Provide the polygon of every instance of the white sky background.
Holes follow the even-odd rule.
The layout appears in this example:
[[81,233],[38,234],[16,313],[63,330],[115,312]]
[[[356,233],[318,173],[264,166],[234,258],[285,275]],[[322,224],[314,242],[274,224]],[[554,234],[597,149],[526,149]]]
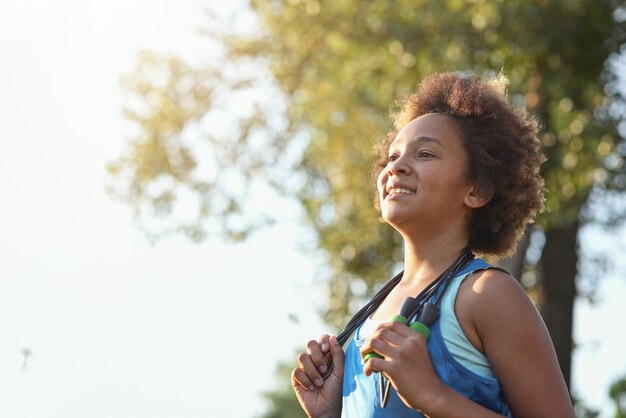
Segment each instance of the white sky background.
[[[202,25],[202,0],[169,1],[5,0],[0,5],[0,315],[0,416],[10,418],[168,418],[217,417],[250,418],[261,413],[264,405],[257,393],[273,386],[275,362],[289,358],[294,349],[324,329],[313,311],[315,293],[312,281],[315,265],[311,257],[297,251],[298,229],[289,221],[263,232],[239,246],[210,241],[195,245],[182,238],[170,238],[151,246],[132,223],[129,209],[109,199],[104,192],[105,165],[121,153],[128,124],[122,117],[119,77],[133,68],[138,51],[145,49],[193,57],[202,54],[203,42],[196,29]],[[576,305],[576,336],[583,346],[574,357],[574,388],[592,406],[606,405],[602,417],[609,417],[613,409],[606,407],[607,384],[626,372],[626,333],[618,318],[625,318],[626,262],[621,259],[615,272],[603,280],[599,293],[602,304],[591,309],[582,301]],[[591,231],[583,245],[606,245],[609,252],[626,245],[626,233],[608,242]],[[26,369],[22,372],[22,348],[33,350]],[[299,326],[287,319],[291,312],[300,315]]]

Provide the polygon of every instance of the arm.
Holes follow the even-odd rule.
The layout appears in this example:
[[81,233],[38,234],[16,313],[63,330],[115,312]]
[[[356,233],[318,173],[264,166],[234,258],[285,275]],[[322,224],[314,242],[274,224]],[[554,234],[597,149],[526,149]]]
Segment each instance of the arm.
[[[544,325],[536,310],[519,284],[508,275],[495,271],[487,271],[466,280],[459,292],[456,303],[456,312],[464,332],[476,347],[485,353],[501,383],[512,413],[517,418],[531,417],[536,418],[574,417],[571,402],[557,363],[552,345]],[[380,326],[362,348],[362,354],[372,351],[378,352],[385,359],[372,359],[365,364],[364,370],[367,376],[374,371],[381,371],[386,374],[403,401],[410,407],[434,418],[473,417],[494,417],[498,415],[467,399],[441,382],[433,370],[424,338],[407,327],[397,323],[387,323]]]
[[[572,405],[556,356],[550,337],[540,316],[521,286],[510,275],[494,270],[488,270],[471,278],[461,286],[456,304],[456,311],[462,327],[470,339],[488,358],[494,371],[502,385],[506,399],[512,413],[517,418],[532,417],[574,417]],[[472,341],[472,336],[477,337]]]
[[[298,366],[292,372],[291,379],[293,388],[300,404],[310,418],[337,418],[341,416],[342,399],[343,365],[344,353],[336,338],[323,335],[319,341],[311,340],[307,343],[307,352],[303,352],[298,355]],[[324,381],[320,375],[326,371],[326,362],[331,355],[334,365],[331,375]]]

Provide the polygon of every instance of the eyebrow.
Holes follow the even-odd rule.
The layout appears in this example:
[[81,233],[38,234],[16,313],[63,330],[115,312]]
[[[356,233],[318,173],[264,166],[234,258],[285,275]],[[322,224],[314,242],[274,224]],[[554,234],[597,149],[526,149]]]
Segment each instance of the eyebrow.
[[435,138],[426,136],[420,136],[416,138],[417,141],[423,143],[434,143],[443,148],[445,148],[444,147],[441,141]]

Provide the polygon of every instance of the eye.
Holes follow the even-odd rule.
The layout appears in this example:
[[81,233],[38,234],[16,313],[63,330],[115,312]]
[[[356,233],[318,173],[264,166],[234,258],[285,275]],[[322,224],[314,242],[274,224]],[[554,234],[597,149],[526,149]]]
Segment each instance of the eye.
[[398,158],[399,157],[395,154],[393,154],[388,157],[388,162],[392,162],[397,160]]
[[421,151],[418,153],[418,157],[421,158],[429,158],[434,157],[434,155],[428,151]]

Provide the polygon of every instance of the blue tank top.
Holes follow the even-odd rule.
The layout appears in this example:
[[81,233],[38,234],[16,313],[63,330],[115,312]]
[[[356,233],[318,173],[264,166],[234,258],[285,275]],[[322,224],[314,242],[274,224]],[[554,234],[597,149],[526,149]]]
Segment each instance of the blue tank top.
[[[395,391],[391,388],[386,408],[380,408],[379,374],[375,373],[368,377],[363,374],[363,364],[359,350],[366,338],[359,338],[358,329],[354,337],[346,348],[344,366],[342,418],[403,418],[407,417],[424,418],[423,414],[406,406],[401,400]],[[430,335],[427,344],[433,366],[440,380],[445,384],[459,392],[467,398],[499,414],[510,417],[510,412],[503,395],[503,391],[499,382],[495,377],[481,376],[471,371],[456,360],[446,346],[441,333],[440,321],[436,320],[430,329]],[[458,273],[457,277],[483,269],[492,267],[481,259],[475,259],[464,269]],[[431,302],[438,296],[434,295]]]

